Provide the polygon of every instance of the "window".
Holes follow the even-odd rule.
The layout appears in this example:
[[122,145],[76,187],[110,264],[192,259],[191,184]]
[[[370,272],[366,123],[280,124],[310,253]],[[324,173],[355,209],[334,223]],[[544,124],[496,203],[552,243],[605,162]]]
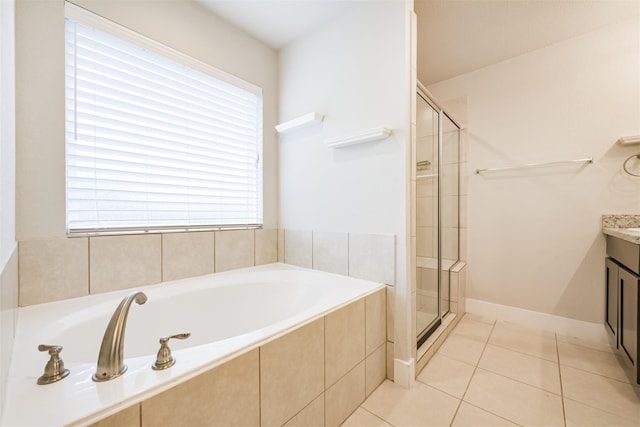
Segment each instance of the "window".
[[119,232],[178,229],[253,227],[262,225],[262,100],[260,88],[183,55],[67,3],[66,40],[66,216],[68,233]]

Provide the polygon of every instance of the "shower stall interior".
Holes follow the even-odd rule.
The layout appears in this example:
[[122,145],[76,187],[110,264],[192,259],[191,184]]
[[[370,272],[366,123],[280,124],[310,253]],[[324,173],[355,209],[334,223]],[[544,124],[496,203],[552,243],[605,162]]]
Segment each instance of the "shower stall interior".
[[443,319],[450,311],[450,272],[459,260],[459,231],[460,219],[459,208],[460,128],[430,97],[426,91],[419,89],[416,96],[417,128],[415,157],[416,179],[415,203],[416,239],[415,259],[416,273],[416,295],[415,293],[417,345],[419,348],[440,325]]

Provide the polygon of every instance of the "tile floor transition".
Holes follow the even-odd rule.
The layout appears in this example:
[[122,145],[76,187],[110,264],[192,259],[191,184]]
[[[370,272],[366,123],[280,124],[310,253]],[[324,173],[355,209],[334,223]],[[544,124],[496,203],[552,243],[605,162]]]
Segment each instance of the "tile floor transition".
[[404,389],[387,380],[344,422],[345,427],[364,426],[368,427],[379,426],[564,426],[640,426],[640,386],[632,386],[622,369],[621,364],[606,342],[593,342],[467,314],[459,323],[419,376],[412,389]]

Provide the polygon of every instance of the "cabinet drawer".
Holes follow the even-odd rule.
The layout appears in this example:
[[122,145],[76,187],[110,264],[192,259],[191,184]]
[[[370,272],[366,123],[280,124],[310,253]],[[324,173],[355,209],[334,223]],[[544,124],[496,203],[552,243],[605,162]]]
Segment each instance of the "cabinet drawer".
[[635,273],[640,275],[640,245],[632,243],[616,237],[608,235],[607,238],[607,254],[612,258],[616,260]]

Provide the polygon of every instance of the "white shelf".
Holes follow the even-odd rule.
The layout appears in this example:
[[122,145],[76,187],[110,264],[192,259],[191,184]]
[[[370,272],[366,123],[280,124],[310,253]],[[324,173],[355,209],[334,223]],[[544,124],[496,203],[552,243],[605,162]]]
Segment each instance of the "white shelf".
[[636,136],[631,136],[623,137],[619,138],[617,142],[622,145],[627,145],[640,144],[640,135],[634,135]]
[[323,115],[315,112],[312,112],[280,124],[276,125],[275,128],[278,133],[282,133],[303,128],[314,124],[321,123],[324,117]]
[[330,148],[340,148],[356,144],[371,142],[386,138],[391,135],[391,129],[384,127],[378,127],[371,129],[365,130],[334,138],[326,139],[325,142]]

